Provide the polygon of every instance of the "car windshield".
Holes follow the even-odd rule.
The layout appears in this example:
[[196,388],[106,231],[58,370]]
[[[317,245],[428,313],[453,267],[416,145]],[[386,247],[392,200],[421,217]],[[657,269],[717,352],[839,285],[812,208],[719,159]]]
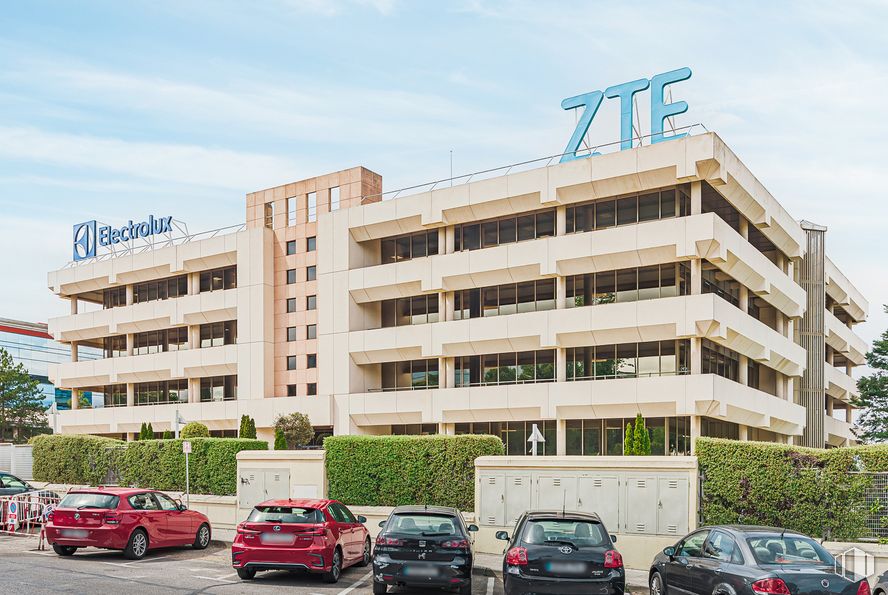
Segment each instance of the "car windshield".
[[833,565],[835,562],[831,555],[816,542],[810,538],[798,536],[782,536],[778,534],[773,534],[748,538],[747,542],[758,564],[780,564],[793,565],[800,564]]
[[460,535],[457,528],[458,522],[454,517],[448,515],[421,513],[404,513],[393,515],[386,524],[385,533],[409,534],[426,536],[441,535],[439,536]]
[[322,513],[317,509],[311,508],[284,506],[257,506],[251,512],[247,520],[249,522],[265,522],[287,524],[314,524],[323,523],[324,519]]
[[69,493],[63,498],[59,504],[59,508],[66,508],[83,509],[87,508],[102,509],[113,509],[117,508],[119,499],[117,496],[108,494],[82,493]]
[[602,546],[610,544],[610,539],[602,524],[593,521],[576,519],[531,519],[526,523],[522,538],[523,543],[530,545],[551,545],[555,546],[569,544],[578,548]]

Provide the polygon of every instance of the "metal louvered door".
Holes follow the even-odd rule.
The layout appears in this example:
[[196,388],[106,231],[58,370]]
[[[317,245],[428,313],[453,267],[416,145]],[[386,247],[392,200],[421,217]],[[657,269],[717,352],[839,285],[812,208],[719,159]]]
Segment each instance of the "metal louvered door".
[[531,480],[530,475],[510,475],[505,478],[506,487],[505,492],[505,526],[514,526],[520,516],[531,508],[532,493]]
[[619,508],[620,499],[619,480],[617,476],[592,476],[578,478],[577,501],[577,510],[582,512],[597,513],[609,532],[614,533],[619,531]]
[[626,475],[626,514],[624,532],[628,534],[655,534],[657,530],[658,509],[657,490],[657,477],[637,475]]
[[563,476],[541,475],[537,477],[537,500],[534,508],[541,510],[574,510],[577,500],[577,476]]
[[505,476],[500,474],[494,475],[485,474],[480,476],[479,480],[480,484],[480,503],[479,520],[482,525],[493,526],[505,526]]
[[685,535],[688,531],[689,503],[689,483],[687,477],[661,477],[659,478],[658,503],[658,528],[657,533],[664,535],[673,535],[679,537]]

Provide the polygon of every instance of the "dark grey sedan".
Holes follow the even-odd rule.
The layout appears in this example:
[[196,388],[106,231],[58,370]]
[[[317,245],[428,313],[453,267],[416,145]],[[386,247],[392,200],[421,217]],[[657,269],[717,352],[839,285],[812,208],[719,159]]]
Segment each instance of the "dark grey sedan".
[[0,472],[0,496],[10,496],[28,492],[39,492],[38,495],[42,496],[58,498],[56,493],[49,491],[40,491],[29,483],[9,473]]
[[873,590],[873,595],[888,595],[888,571],[886,571],[878,580]]

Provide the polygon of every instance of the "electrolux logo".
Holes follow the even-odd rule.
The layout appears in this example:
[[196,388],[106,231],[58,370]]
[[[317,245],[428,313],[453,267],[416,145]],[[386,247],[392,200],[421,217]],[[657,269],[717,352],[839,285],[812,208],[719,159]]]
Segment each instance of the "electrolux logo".
[[172,216],[156,218],[152,215],[145,221],[134,223],[131,219],[127,225],[117,228],[109,226],[98,227],[95,220],[78,224],[73,227],[73,260],[78,261],[95,257],[99,246],[106,247],[117,244],[151,236],[157,234],[171,233],[173,231],[172,224]]

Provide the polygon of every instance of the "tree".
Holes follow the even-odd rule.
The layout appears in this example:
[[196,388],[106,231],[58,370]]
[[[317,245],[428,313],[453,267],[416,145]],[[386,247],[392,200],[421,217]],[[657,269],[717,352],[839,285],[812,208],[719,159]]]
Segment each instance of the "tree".
[[[854,432],[861,441],[865,443],[888,442],[888,329],[874,342],[872,348],[866,355],[867,364],[873,373],[858,380],[858,386],[859,396],[852,402],[854,406],[862,410],[855,427]],[[884,308],[888,313],[888,304]]]
[[146,427],[147,429],[147,439],[149,440],[153,440],[155,436],[152,423],[148,422]]
[[630,456],[635,454],[634,433],[632,422],[630,421],[627,425],[624,437],[624,445],[623,452],[624,456]]
[[255,420],[252,418],[250,418],[249,423],[249,437],[253,439],[257,439],[257,433]]
[[23,364],[14,362],[11,355],[4,349],[0,347],[0,442],[9,441],[19,443],[26,442],[31,436],[50,432],[47,421],[46,409],[43,403],[43,394],[39,385],[39,381],[31,377]]
[[283,430],[280,428],[275,428],[274,437],[274,450],[287,450],[287,445],[285,436]]
[[283,432],[288,449],[293,449],[308,445],[314,437],[314,430],[307,415],[299,412],[295,412],[285,416],[279,416],[275,422],[275,430],[279,429]]
[[650,454],[650,437],[644,419],[640,413],[638,413],[635,420],[633,443],[633,454],[641,456]]
[[183,427],[180,433],[181,438],[186,439],[193,438],[206,437],[210,436],[209,430],[206,425],[198,422],[190,422]]
[[174,437],[173,432],[169,430],[165,430],[163,433],[163,438],[164,440],[173,439]]
[[242,415],[238,434],[240,438],[246,438],[255,439],[256,437],[255,421],[249,415]]

